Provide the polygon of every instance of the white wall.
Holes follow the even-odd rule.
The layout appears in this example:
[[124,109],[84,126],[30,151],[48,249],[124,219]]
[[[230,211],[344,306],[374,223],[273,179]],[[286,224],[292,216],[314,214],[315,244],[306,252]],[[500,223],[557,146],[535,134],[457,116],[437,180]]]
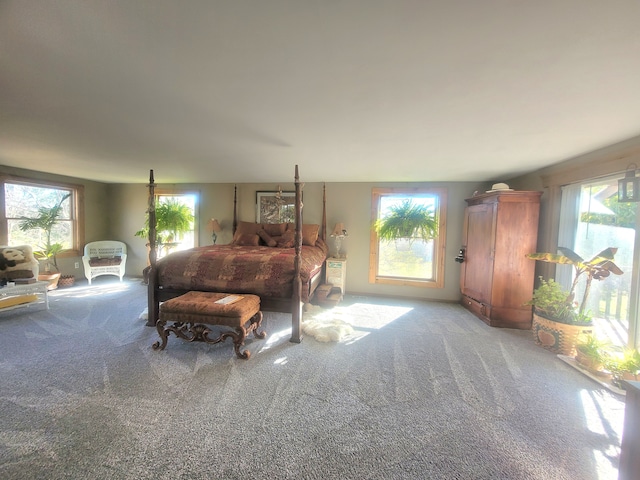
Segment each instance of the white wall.
[[[327,227],[330,233],[336,222],[343,222],[350,235],[343,240],[343,249],[348,256],[346,292],[375,295],[382,295],[456,301],[460,298],[459,287],[459,265],[454,260],[461,243],[463,216],[465,204],[464,198],[471,196],[475,190],[485,189],[486,184],[464,183],[402,183],[330,183],[326,185]],[[371,209],[371,188],[376,187],[419,187],[428,185],[434,187],[446,187],[448,192],[448,203],[446,224],[445,271],[445,287],[440,289],[370,284],[368,280]],[[147,200],[147,186],[134,184],[111,186],[115,222],[111,226],[112,236],[127,243],[130,249],[126,275],[140,275],[147,263],[146,241],[133,235],[144,223]],[[220,221],[223,229],[218,238],[218,243],[230,243],[233,214],[233,184],[208,184],[171,186],[160,183],[157,188],[164,190],[175,188],[201,192],[201,202],[199,209],[200,225],[205,225],[208,218],[215,217]],[[277,191],[278,184],[237,184],[239,220],[255,221],[255,191]],[[322,223],[322,183],[306,183],[303,190],[303,222],[308,223]],[[202,228],[198,236],[201,245],[211,244],[209,232]],[[284,191],[293,190],[293,182],[279,184]],[[327,241],[331,244],[332,240],[328,236]]]
[[[350,293],[456,301],[460,298],[459,287],[459,265],[454,260],[461,243],[463,215],[465,205],[464,198],[471,196],[475,190],[484,190],[490,185],[477,183],[327,183],[326,188],[327,226],[330,233],[336,222],[343,222],[350,233],[343,242],[343,248],[348,257],[346,289]],[[425,187],[446,187],[448,194],[445,255],[445,283],[442,289],[370,284],[368,280],[371,209],[371,188],[376,187]],[[133,235],[144,225],[148,199],[148,190],[146,184],[106,184],[10,168],[0,167],[0,172],[34,178],[43,178],[85,185],[85,243],[96,240],[111,239],[126,242],[128,249],[127,276],[141,276],[147,262],[146,240]],[[218,237],[218,243],[229,243],[232,237],[234,184],[194,184],[174,185],[161,183],[162,179],[156,175],[159,190],[165,192],[186,190],[199,192],[201,200],[198,209],[199,225],[204,226],[209,218],[216,217],[224,228]],[[279,186],[286,192],[294,189],[293,181],[276,184],[237,184],[239,220],[255,221],[256,191],[276,191]],[[305,183],[303,191],[303,217],[305,223],[321,223],[323,183]],[[79,257],[60,258],[61,271],[83,277],[82,269],[72,268]],[[211,244],[210,233],[202,226],[197,235],[200,245]]]

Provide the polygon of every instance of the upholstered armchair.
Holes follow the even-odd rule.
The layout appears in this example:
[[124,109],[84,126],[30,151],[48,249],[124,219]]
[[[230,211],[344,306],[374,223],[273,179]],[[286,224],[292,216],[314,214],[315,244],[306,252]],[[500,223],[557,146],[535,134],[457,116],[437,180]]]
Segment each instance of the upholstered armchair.
[[19,246],[0,246],[0,279],[11,281],[20,278],[29,278],[33,277],[37,278],[39,273],[39,262],[34,256],[32,247],[28,245],[21,245]]
[[102,275],[114,275],[119,277],[121,282],[125,273],[127,250],[126,246],[123,242],[107,240],[103,241],[89,242],[84,249],[83,262],[85,275],[90,286],[92,279]]

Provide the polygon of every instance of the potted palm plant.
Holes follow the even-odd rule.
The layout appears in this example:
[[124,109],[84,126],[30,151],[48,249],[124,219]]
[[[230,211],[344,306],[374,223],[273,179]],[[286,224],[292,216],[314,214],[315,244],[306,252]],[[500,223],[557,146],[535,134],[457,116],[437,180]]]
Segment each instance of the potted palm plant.
[[[572,356],[576,355],[575,346],[580,335],[593,334],[592,328],[593,324],[591,314],[586,308],[591,286],[593,280],[604,280],[612,274],[620,275],[624,273],[613,261],[618,248],[610,247],[602,251],[589,260],[585,260],[579,255],[569,248],[559,247],[559,254],[547,253],[529,253],[527,257],[534,260],[558,264],[566,264],[574,266],[574,278],[569,291],[564,291],[560,285],[552,279],[548,280],[540,279],[540,285],[533,293],[533,297],[527,304],[532,305],[534,311],[532,327],[534,338],[537,344],[556,353]],[[585,279],[584,291],[580,302],[575,302],[575,294],[578,281]]]
[[40,207],[38,210],[38,216],[33,218],[21,217],[19,224],[19,228],[23,231],[35,229],[41,229],[44,233],[44,243],[34,249],[34,256],[40,260],[45,260],[45,265],[44,272],[39,274],[39,279],[49,281],[49,289],[56,289],[61,274],[57,264],[57,256],[64,248],[62,243],[52,241],[52,232],[55,225],[58,221],[63,209],[63,203],[72,195],[69,193],[60,198],[56,204],[50,207]]

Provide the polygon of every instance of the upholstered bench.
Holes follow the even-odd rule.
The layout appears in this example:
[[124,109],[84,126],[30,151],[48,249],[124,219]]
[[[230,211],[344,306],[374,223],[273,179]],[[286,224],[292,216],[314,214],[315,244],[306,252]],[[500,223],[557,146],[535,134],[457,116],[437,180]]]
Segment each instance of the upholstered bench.
[[[265,331],[258,332],[263,316],[260,310],[260,299],[257,295],[243,294],[238,295],[223,293],[191,291],[185,294],[161,303],[159,310],[159,319],[156,325],[161,340],[154,343],[152,348],[161,350],[165,348],[169,333],[173,332],[176,336],[190,342],[195,341],[202,341],[210,344],[214,344],[226,340],[227,336],[233,338],[235,353],[239,358],[247,359],[251,356],[248,350],[241,352],[247,334],[253,332],[256,338],[265,338]],[[224,330],[215,338],[210,337],[212,331],[208,326],[230,327],[232,331]],[[168,321],[174,323],[165,327]]]

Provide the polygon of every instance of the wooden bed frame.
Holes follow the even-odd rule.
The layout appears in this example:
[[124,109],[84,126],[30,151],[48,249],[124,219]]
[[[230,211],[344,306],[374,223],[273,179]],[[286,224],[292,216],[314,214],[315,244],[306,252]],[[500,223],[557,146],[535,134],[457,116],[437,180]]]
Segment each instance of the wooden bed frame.
[[[299,181],[298,165],[296,165],[294,178],[295,192],[295,237],[294,246],[295,250],[294,263],[293,293],[291,300],[267,298],[261,299],[261,310],[288,313],[292,313],[292,329],[291,342],[298,343],[302,340],[301,324],[303,312],[302,291],[302,284],[300,272],[300,267],[302,247],[302,188],[304,184]],[[156,265],[157,260],[156,245],[155,185],[153,169],[151,172],[148,186],[149,194],[148,212],[149,218],[149,244],[150,248],[149,261],[150,265],[147,270],[148,284],[148,326],[155,326],[158,319],[160,302],[168,300],[184,293],[183,291],[164,289],[159,288]],[[326,242],[326,187],[323,187],[322,212],[322,221],[320,228],[319,237]],[[314,290],[324,280],[324,264],[322,271],[310,281],[310,298]],[[233,232],[235,233],[238,224],[237,211],[237,188],[234,188]]]

